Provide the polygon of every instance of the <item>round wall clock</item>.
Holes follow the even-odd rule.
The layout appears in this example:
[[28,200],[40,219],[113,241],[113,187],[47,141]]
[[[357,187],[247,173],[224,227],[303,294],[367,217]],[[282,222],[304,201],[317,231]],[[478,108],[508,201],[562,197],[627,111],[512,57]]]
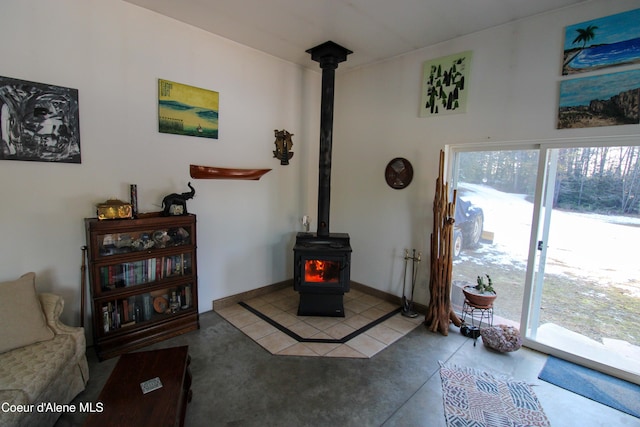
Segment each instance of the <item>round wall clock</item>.
[[413,169],[411,164],[407,159],[398,157],[390,161],[386,167],[385,172],[385,180],[390,187],[396,189],[402,189],[408,186],[412,180],[413,176]]

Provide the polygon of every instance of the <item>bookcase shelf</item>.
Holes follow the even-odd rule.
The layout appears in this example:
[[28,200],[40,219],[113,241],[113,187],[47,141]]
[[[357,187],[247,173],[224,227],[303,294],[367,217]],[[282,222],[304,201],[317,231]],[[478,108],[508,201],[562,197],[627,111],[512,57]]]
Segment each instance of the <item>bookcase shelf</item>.
[[158,213],[145,215],[136,219],[112,220],[85,219],[89,266],[89,277],[92,308],[94,345],[100,360],[116,356],[177,335],[199,328],[197,288],[196,216],[192,214],[166,217]]

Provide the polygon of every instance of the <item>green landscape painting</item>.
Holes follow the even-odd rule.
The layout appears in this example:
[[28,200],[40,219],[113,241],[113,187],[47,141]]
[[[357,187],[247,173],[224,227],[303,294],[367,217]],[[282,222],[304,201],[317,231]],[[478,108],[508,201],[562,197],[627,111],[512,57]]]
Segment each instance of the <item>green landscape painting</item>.
[[218,127],[219,93],[214,91],[199,88],[166,80],[158,79],[158,100],[159,132],[216,139],[218,138]]

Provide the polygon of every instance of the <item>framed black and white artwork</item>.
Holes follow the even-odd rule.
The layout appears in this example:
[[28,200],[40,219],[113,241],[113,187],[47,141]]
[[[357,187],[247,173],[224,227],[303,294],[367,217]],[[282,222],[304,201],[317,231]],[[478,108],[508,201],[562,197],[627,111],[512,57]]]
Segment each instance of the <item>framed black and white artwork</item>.
[[81,163],[79,117],[78,90],[69,88],[0,76],[0,160],[14,160],[48,162]]

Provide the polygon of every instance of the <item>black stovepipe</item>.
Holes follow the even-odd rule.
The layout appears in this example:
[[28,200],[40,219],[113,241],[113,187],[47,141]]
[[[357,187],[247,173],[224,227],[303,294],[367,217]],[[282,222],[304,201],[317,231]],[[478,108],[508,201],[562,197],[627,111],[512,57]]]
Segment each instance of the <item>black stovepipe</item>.
[[329,41],[305,51],[311,54],[311,59],[318,62],[322,70],[322,84],[320,130],[319,167],[318,196],[318,217],[317,236],[325,237],[330,235],[329,224],[331,177],[332,134],[333,128],[335,81],[335,72],[339,63],[345,61],[347,56],[353,52],[333,42]]

